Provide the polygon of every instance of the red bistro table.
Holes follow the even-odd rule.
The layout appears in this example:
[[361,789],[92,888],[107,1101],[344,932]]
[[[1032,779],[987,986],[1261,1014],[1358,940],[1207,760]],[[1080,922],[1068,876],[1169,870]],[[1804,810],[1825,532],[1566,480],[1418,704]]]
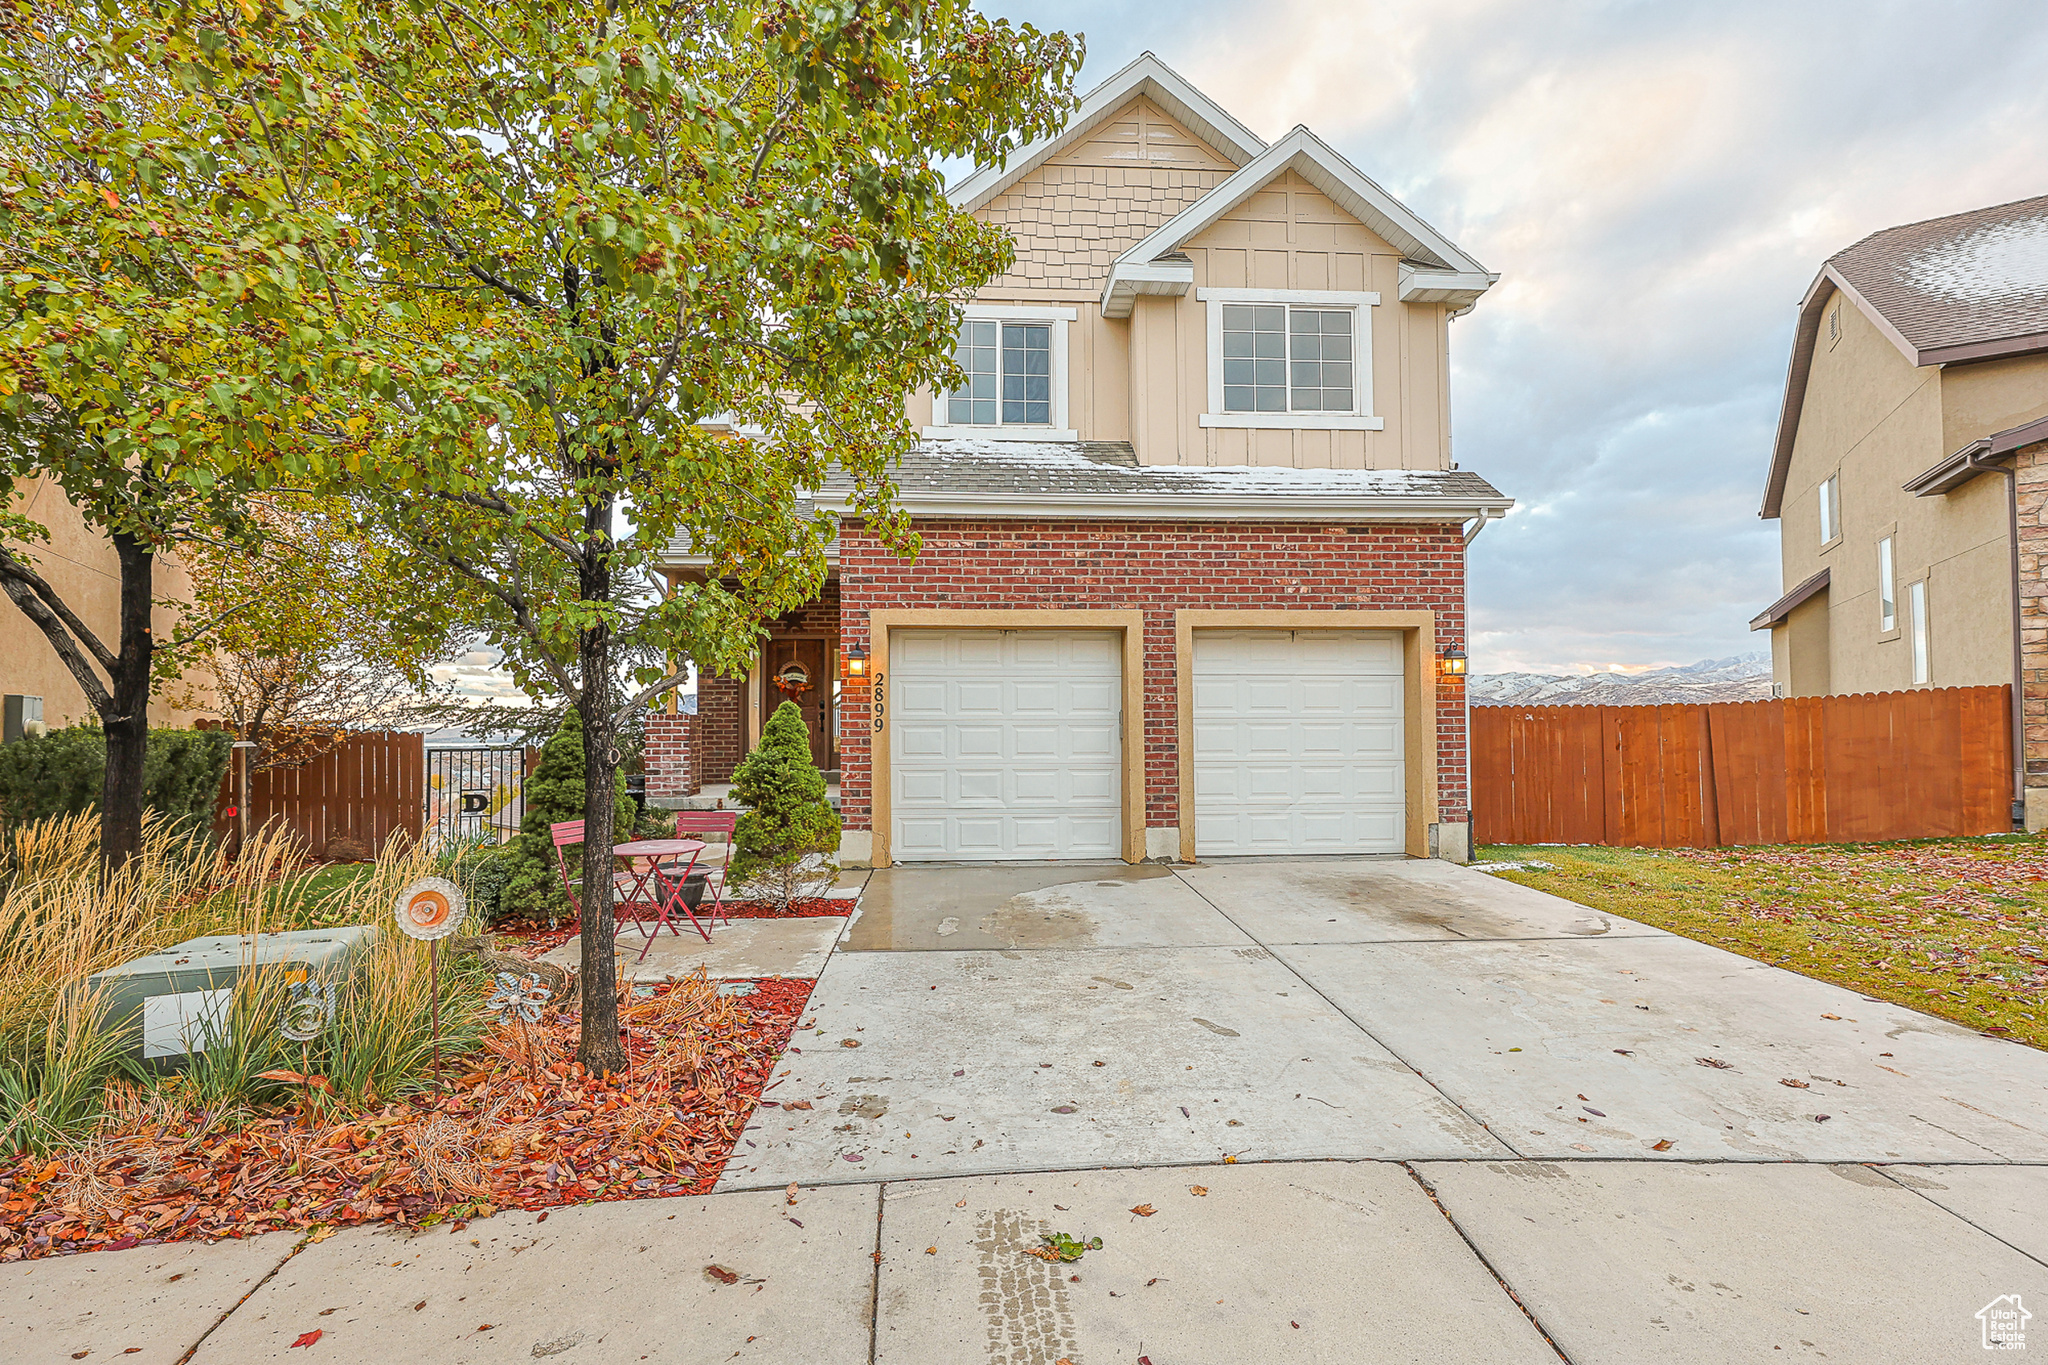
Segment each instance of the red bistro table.
[[[664,924],[679,936],[680,931],[671,919],[671,912],[679,906],[705,941],[710,942],[711,934],[698,919],[683,897],[689,874],[706,844],[699,841],[684,839],[652,839],[614,845],[613,854],[624,864],[624,875],[633,879],[624,903],[635,905],[654,905],[657,919],[638,960],[643,962],[661,928]],[[679,858],[686,854],[690,857],[681,877],[671,880],[662,865],[663,860]],[[654,883],[656,895],[651,899],[644,894],[650,879]]]

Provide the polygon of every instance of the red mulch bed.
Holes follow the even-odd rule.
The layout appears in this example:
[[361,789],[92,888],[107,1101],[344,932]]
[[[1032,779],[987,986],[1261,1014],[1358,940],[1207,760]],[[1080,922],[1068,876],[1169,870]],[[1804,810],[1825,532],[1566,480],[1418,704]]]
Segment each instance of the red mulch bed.
[[176,1241],[242,1237],[280,1229],[314,1229],[317,1240],[336,1227],[381,1220],[412,1226],[518,1208],[705,1193],[713,1187],[786,1046],[815,983],[800,979],[760,979],[749,996],[718,996],[715,984],[698,978],[659,986],[653,996],[621,1001],[630,1061],[624,1076],[593,1078],[572,1061],[578,1023],[569,1013],[535,1024],[525,1045],[512,1027],[493,1030],[483,1051],[451,1065],[472,1068],[434,1092],[357,1115],[303,1108],[267,1115],[233,1130],[206,1131],[200,1115],[152,1111],[136,1092],[125,1119],[93,1144],[55,1160],[0,1159],[0,1262]]

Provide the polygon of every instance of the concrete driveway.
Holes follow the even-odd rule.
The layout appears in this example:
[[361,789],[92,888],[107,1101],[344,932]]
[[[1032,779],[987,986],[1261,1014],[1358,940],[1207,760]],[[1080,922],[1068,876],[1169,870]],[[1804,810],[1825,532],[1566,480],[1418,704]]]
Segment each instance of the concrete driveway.
[[1187,868],[1070,865],[896,868],[871,875],[858,919],[812,997],[816,1032],[799,1036],[776,1097],[813,1103],[809,1111],[762,1108],[724,1188],[1206,1162],[1297,1159],[1918,1162],[2048,1162],[2048,1055],[1440,861],[1244,861]]

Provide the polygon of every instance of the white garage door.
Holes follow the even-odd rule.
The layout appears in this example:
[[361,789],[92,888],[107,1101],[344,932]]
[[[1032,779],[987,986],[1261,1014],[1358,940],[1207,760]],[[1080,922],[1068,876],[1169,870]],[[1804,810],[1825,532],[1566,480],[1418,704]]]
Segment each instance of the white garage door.
[[1115,857],[1121,855],[1120,753],[1121,639],[1115,632],[1031,630],[916,630],[891,632],[888,726],[892,734],[893,859],[903,861]]
[[1196,850],[1199,856],[1278,853],[1398,853],[1405,849],[1405,816],[1402,641],[1395,632],[1317,630],[1196,632],[1192,673]]

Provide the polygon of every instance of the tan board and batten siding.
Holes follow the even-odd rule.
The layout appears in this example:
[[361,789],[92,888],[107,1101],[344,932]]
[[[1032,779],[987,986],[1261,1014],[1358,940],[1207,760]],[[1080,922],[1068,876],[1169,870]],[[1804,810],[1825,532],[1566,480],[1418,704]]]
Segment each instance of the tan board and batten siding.
[[[975,294],[980,305],[1057,303],[1078,313],[1069,335],[1069,419],[1082,440],[1131,441],[1141,463],[1363,469],[1444,469],[1450,466],[1447,306],[1399,302],[1399,252],[1290,170],[1179,247],[1193,261],[1194,287],[1183,295],[1137,299],[1127,328],[1100,317],[1100,291],[1114,259],[1189,206],[1235,169],[1142,96],[1131,101],[1089,139],[1033,169],[977,212],[1011,231],[1018,255],[1011,271]],[[1381,432],[1203,428],[1199,420],[1207,406],[1206,309],[1197,292],[1211,286],[1379,292],[1381,305],[1368,309],[1374,414],[1386,419]],[[930,422],[932,401],[927,393],[912,400],[913,424]]]

